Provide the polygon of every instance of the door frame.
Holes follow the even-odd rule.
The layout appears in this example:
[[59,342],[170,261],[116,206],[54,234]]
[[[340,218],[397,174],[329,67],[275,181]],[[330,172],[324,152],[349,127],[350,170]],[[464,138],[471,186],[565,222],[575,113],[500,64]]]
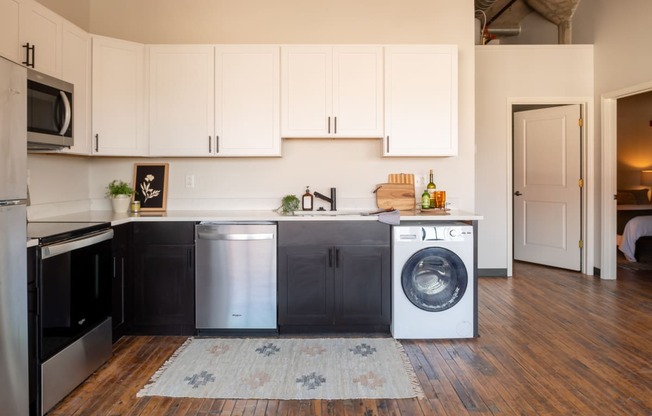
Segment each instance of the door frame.
[[595,213],[594,200],[595,186],[592,180],[594,176],[589,172],[594,172],[594,160],[595,148],[593,138],[594,134],[593,129],[587,128],[591,123],[587,116],[594,113],[594,97],[508,97],[507,102],[507,121],[508,125],[507,156],[507,199],[506,203],[507,209],[507,275],[512,277],[514,258],[513,248],[514,242],[513,229],[514,211],[513,207],[514,143],[514,135],[513,130],[514,114],[513,110],[515,106],[524,105],[533,105],[550,106],[579,104],[584,122],[581,128],[581,174],[584,181],[584,189],[581,195],[581,203],[582,233],[581,237],[585,244],[581,252],[581,273],[592,275],[594,270],[587,265],[594,264],[595,248],[593,244],[594,238],[594,227],[590,227],[589,224],[594,224]]
[[601,220],[600,225],[601,239],[601,254],[600,275],[601,279],[610,280],[616,279],[617,273],[616,231],[617,210],[614,196],[617,190],[617,99],[652,91],[652,81],[650,81],[603,94],[601,98],[601,134],[602,138],[601,159],[602,180],[601,185]]

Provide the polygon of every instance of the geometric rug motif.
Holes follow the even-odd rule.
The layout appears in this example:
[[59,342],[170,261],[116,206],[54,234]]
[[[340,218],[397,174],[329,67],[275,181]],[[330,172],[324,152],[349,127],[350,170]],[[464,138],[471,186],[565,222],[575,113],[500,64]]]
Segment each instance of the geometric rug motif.
[[423,397],[423,392],[415,373],[401,344],[392,338],[214,338],[193,337],[188,339],[152,377],[148,384],[138,392],[137,397],[152,396],[227,399],[328,400],[351,399],[385,399]]

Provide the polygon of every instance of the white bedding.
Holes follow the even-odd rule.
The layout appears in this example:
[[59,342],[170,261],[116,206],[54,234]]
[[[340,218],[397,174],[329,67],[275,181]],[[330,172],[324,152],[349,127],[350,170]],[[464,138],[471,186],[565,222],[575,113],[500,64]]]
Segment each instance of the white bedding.
[[632,262],[636,262],[635,254],[636,242],[641,236],[652,236],[652,216],[638,216],[629,220],[625,226],[621,240],[619,244],[619,249],[625,256],[628,261]]

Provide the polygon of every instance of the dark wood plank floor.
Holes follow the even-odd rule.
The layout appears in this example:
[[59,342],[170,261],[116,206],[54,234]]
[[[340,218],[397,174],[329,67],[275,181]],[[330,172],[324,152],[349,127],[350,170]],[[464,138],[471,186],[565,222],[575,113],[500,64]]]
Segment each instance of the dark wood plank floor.
[[631,271],[619,269],[617,281],[608,281],[567,271],[520,263],[515,265],[513,278],[481,278],[479,282],[479,338],[470,340],[420,341],[402,341],[427,396],[423,399],[396,400],[294,401],[135,398],[136,394],[154,372],[185,339],[178,337],[124,337],[116,344],[113,358],[48,414],[57,415],[429,415],[652,415],[652,271]]

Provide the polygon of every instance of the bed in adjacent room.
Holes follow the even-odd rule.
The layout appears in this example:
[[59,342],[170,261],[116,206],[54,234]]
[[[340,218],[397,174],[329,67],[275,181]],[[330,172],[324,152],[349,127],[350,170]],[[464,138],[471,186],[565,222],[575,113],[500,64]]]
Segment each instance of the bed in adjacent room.
[[617,237],[618,247],[628,261],[632,262],[641,261],[647,261],[652,262],[652,206],[648,198],[648,188],[643,189],[629,190],[618,190],[617,195]]

